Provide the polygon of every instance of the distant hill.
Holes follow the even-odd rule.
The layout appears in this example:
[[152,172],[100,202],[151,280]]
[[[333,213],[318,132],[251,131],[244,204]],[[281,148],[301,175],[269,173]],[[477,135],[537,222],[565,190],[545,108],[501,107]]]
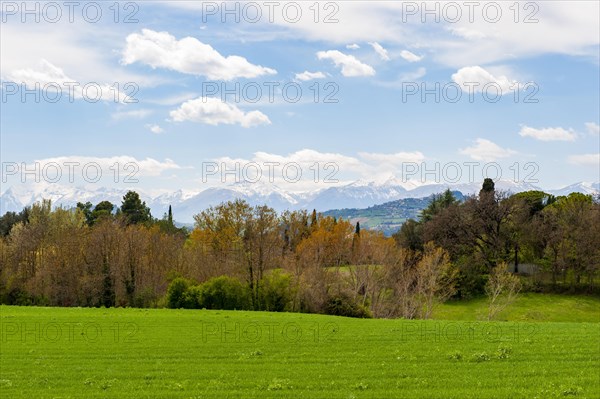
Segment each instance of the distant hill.
[[[421,211],[429,205],[433,198],[433,194],[429,196],[421,198],[408,198],[392,201],[362,209],[352,208],[330,210],[322,213],[325,216],[331,216],[340,219],[349,219],[351,223],[360,222],[362,228],[378,230],[389,236],[396,232],[407,219],[417,219]],[[465,196],[459,191],[453,191],[454,196],[459,200],[464,200]]]

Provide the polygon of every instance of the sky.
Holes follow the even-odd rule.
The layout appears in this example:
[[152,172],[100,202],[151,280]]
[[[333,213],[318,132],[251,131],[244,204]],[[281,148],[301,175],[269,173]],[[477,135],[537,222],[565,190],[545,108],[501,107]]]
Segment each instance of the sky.
[[582,181],[600,182],[600,3],[596,1],[477,2],[395,2],[391,1],[251,2],[149,1],[127,2],[1,2],[0,44],[2,189],[36,183],[116,187],[134,185],[147,192],[192,191],[243,180],[254,184],[275,184],[298,192],[357,180],[383,182],[392,178],[407,184],[470,182],[489,177],[528,183],[551,189]]

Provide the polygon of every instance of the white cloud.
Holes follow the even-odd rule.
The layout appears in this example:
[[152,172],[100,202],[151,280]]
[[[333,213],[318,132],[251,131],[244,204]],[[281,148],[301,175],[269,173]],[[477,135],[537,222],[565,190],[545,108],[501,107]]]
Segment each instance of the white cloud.
[[407,50],[403,50],[400,54],[401,57],[405,60],[409,62],[416,62],[421,61],[423,57],[421,56],[419,56]]
[[264,75],[276,74],[276,70],[258,65],[251,64],[244,57],[232,55],[225,57],[208,44],[203,43],[196,38],[188,37],[178,40],[172,35],[167,32],[158,32],[148,29],[142,29],[142,33],[132,33],[126,39],[126,46],[123,53],[122,63],[127,65],[139,62],[149,65],[153,68],[164,68],[188,74],[205,76],[210,79],[229,81],[238,78],[252,78]]
[[360,46],[358,44],[355,43],[346,45],[346,46],[347,49],[356,50],[360,48]]
[[575,165],[584,166],[589,166],[600,167],[600,153],[587,154],[573,155],[568,157],[568,162]]
[[165,132],[163,128],[156,124],[149,124],[145,126],[153,133],[156,134],[161,134]]
[[[121,155],[123,156],[103,157],[75,156],[65,156],[48,158],[34,161],[40,165],[42,169],[47,165],[52,163],[57,164],[64,170],[68,170],[66,165],[73,165],[72,168],[77,172],[84,168],[85,165],[90,165],[94,164],[99,165],[103,174],[113,173],[116,163],[122,169],[129,163],[134,164],[137,170],[135,173],[136,176],[158,176],[162,173],[168,170],[172,170],[183,169],[172,160],[167,158],[163,162],[149,157],[142,159],[137,159],[131,156]],[[91,169],[92,173],[96,173],[97,166]]]
[[476,92],[481,92],[486,84],[495,84],[500,88],[501,92],[500,94],[505,95],[510,93],[519,87],[518,82],[510,79],[504,75],[496,77],[480,66],[471,66],[459,69],[456,73],[451,76],[452,80],[459,85],[460,85],[464,92],[469,92],[472,90]]
[[486,38],[486,34],[482,32],[475,30],[469,29],[465,27],[451,27],[447,29],[453,34],[451,35],[453,35],[461,37],[468,40],[476,40]]
[[259,111],[252,111],[245,113],[236,106],[231,104],[228,104],[219,99],[210,97],[201,97],[196,99],[187,101],[177,109],[170,112],[170,116],[172,120],[177,122],[188,121],[203,123],[215,126],[221,124],[238,124],[246,128],[260,125],[271,124],[271,122],[267,116]]
[[185,92],[180,94],[175,94],[171,96],[155,98],[145,100],[145,102],[153,104],[162,105],[173,106],[198,97],[200,95],[197,93],[189,92]]
[[381,59],[385,61],[389,61],[390,59],[389,54],[388,56],[388,51],[379,44],[380,43],[374,42],[369,42],[368,44],[372,46],[375,51],[380,57]]
[[596,124],[598,123],[591,122],[587,122],[589,123],[585,123],[586,128],[588,132],[589,133],[593,135],[599,135],[600,133],[600,125]]
[[[401,173],[403,163],[419,163],[425,161],[425,157],[420,151],[408,152],[399,152],[394,154],[361,152],[356,156],[350,156],[338,153],[322,152],[311,149],[304,149],[288,154],[278,154],[263,152],[257,152],[249,159],[236,159],[229,157],[222,157],[212,160],[219,163],[223,162],[228,170],[239,169],[252,162],[258,165],[263,172],[262,181],[267,181],[272,175],[275,186],[294,191],[300,191],[331,187],[333,183],[346,184],[357,180],[372,181],[385,181],[391,176]],[[303,172],[299,182],[284,178],[286,173],[293,176],[298,165]],[[290,168],[285,173],[284,168]],[[314,174],[318,168],[318,175]]]
[[375,70],[369,65],[363,63],[353,56],[345,54],[336,50],[331,50],[327,51],[320,51],[316,54],[319,60],[332,60],[337,68],[341,66],[342,75],[348,77],[368,76],[372,76],[375,74]]
[[567,130],[563,128],[559,127],[549,128],[544,128],[538,129],[526,126],[522,126],[519,135],[523,137],[530,137],[542,141],[574,141],[577,136],[575,132],[571,129]]
[[302,73],[298,73],[295,75],[295,79],[302,81],[308,81],[314,79],[322,79],[326,77],[324,73],[322,72],[313,72],[305,71]]
[[34,23],[31,15],[27,18],[28,23],[21,23],[21,15],[10,16],[10,23],[2,24],[0,38],[0,46],[2,53],[0,60],[0,70],[3,80],[14,71],[37,67],[42,58],[52,64],[57,65],[74,81],[83,83],[93,82],[113,84],[118,81],[121,86],[128,82],[135,82],[141,87],[151,86],[164,82],[164,78],[135,73],[115,63],[113,49],[120,46],[129,24],[114,24],[106,29],[95,23],[87,23],[81,18],[75,17],[74,23],[69,23],[63,9],[61,22],[52,24],[52,29],[48,29],[48,23]]
[[460,150],[461,154],[467,155],[473,159],[479,161],[490,162],[502,158],[507,158],[517,153],[517,152],[507,148],[508,149],[503,148],[488,139],[477,138],[474,145]]
[[[419,45],[427,49],[435,63],[457,69],[465,65],[490,65],[521,58],[531,58],[546,54],[564,54],[577,57],[589,57],[590,61],[597,63],[600,40],[598,33],[598,16],[600,12],[600,1],[551,1],[525,10],[521,7],[519,15],[519,23],[515,23],[513,2],[496,2],[501,9],[501,19],[492,24],[480,4],[473,9],[473,21],[469,17],[469,12],[462,2],[458,2],[462,14],[459,21],[450,23],[442,5],[438,7],[438,11],[428,15],[425,24],[421,20],[426,2],[415,2],[419,10],[413,15],[406,15],[406,2],[396,1],[349,1],[339,3],[334,17],[341,23],[314,23],[313,18],[303,18],[297,23],[289,23],[280,12],[275,14],[275,19],[269,34],[274,39],[282,37],[312,41],[326,40],[336,45],[344,46],[349,43],[373,41],[398,45]],[[201,8],[200,2],[169,2],[172,7]],[[311,2],[298,2],[302,10],[302,15],[312,15]],[[263,31],[258,32],[250,25],[243,33],[260,38],[266,36]],[[454,36],[442,27],[448,25],[456,28]],[[485,40],[465,40],[464,36],[471,37],[485,37]],[[524,23],[527,17],[540,21],[536,23]]]
[[59,67],[44,59],[40,59],[38,69],[26,68],[13,70],[7,74],[6,79],[12,82],[26,85],[28,89],[33,89],[44,90],[50,98],[54,99],[56,94],[58,97],[58,91],[62,92],[60,98],[76,99],[80,100],[83,99],[90,102],[95,102],[100,100],[111,102],[126,103],[133,100],[113,85],[97,82],[79,82],[69,76]]

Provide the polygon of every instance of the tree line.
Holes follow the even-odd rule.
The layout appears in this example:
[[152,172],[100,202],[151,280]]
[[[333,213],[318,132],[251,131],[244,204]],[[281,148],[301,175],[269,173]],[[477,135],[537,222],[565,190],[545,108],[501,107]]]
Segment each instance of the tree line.
[[301,210],[278,213],[266,206],[252,206],[240,200],[219,204],[195,215],[195,226],[191,231],[175,227],[171,210],[160,219],[155,218],[136,192],[126,193],[119,208],[106,200],[97,204],[79,203],[73,209],[53,208],[49,200],[37,203],[19,213],[9,212],[0,218],[0,300],[6,304],[69,306],[185,307],[190,308],[266,310],[322,313],[362,317],[430,318],[435,305],[450,298],[467,297],[485,292],[489,277],[498,265],[536,263],[551,274],[553,282],[593,287],[600,263],[599,205],[589,196],[578,194],[556,198],[537,191],[511,195],[495,191],[492,182],[487,180],[479,194],[459,203],[448,191],[434,198],[418,220],[408,220],[393,237],[360,228],[360,224]]
[[533,264],[538,266],[541,277],[548,276],[550,287],[567,289],[586,288],[592,291],[596,286],[600,264],[600,197],[578,193],[556,197],[540,191],[529,191],[511,195],[505,192],[495,190],[492,179],[486,179],[478,196],[472,196],[461,202],[457,201],[449,191],[434,197],[428,208],[423,211],[419,220],[408,220],[394,236],[399,246],[420,250],[424,243],[432,241],[446,250],[452,261],[461,271],[459,284],[461,297],[483,293],[487,276],[494,266],[502,262],[509,264],[514,271],[518,273],[520,264]]

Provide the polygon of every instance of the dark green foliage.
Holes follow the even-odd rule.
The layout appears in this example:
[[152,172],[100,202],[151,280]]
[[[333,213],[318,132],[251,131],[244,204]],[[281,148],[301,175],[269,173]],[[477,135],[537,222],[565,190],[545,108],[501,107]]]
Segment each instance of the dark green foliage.
[[191,285],[190,281],[182,277],[178,277],[173,280],[169,286],[167,290],[167,306],[170,308],[184,308],[188,305],[189,295],[185,295]]
[[84,204],[79,201],[76,206],[83,214],[85,218],[88,225],[91,226],[103,218],[110,217],[112,216],[115,206],[111,202],[107,201],[102,201],[95,206],[92,211],[93,204],[89,201]]
[[7,236],[11,230],[14,225],[20,222],[24,223],[28,223],[29,213],[30,208],[26,206],[22,211],[18,213],[14,212],[8,212],[3,215],[0,219],[0,236]]
[[122,204],[120,208],[121,213],[124,215],[129,224],[136,224],[150,222],[152,217],[151,216],[150,210],[146,205],[146,203],[141,201],[139,194],[133,191],[129,191],[123,198]]
[[92,210],[93,204],[89,201],[85,203],[77,202],[76,207],[78,209],[82,212],[86,220],[86,223],[91,226],[93,223],[92,214]]
[[550,205],[556,201],[556,197],[550,194],[540,191],[527,191],[525,192],[518,193],[512,196],[516,200],[523,200],[528,209],[530,217],[534,216],[544,209],[546,206]]
[[457,282],[457,290],[454,296],[457,298],[466,299],[472,298],[484,295],[485,291],[485,286],[487,282],[487,269],[483,266],[478,266],[469,256],[464,256],[457,260],[456,262],[459,272]]
[[329,296],[326,301],[323,308],[325,314],[339,316],[362,318],[371,318],[372,316],[367,308],[360,305],[348,294],[344,292],[340,292]]
[[108,201],[102,201],[96,205],[91,215],[93,222],[94,223],[101,219],[101,218],[108,217],[112,216],[113,211],[115,206],[110,202]]
[[409,219],[401,226],[400,230],[393,235],[393,237],[398,245],[404,248],[408,248],[412,250],[422,250],[423,248],[422,231],[421,233],[422,225],[413,219]]
[[485,178],[483,184],[482,183],[482,188],[480,192],[480,196],[483,193],[493,193],[495,190],[495,184],[492,178]]
[[249,294],[246,287],[238,280],[234,278],[226,276],[221,276],[209,280],[200,286],[199,293],[199,307],[209,309],[234,310],[245,310],[250,309],[250,301]]
[[423,210],[420,216],[420,221],[425,222],[430,221],[434,216],[440,213],[447,208],[453,204],[458,202],[456,198],[452,192],[448,188],[443,194],[434,195],[431,201],[427,207]]
[[290,275],[279,270],[275,270],[266,275],[261,281],[261,310],[281,312],[289,310],[292,297],[291,292],[291,277]]

